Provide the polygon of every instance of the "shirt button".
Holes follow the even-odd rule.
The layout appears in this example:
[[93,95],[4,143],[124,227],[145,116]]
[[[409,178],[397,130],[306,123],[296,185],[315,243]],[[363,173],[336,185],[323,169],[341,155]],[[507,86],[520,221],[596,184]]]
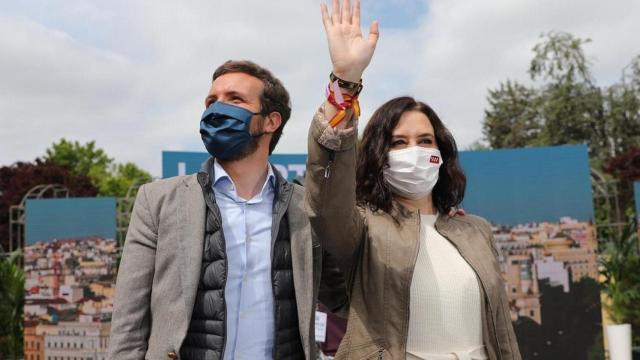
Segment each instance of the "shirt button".
[[167,356],[172,359],[177,359],[178,357],[177,353],[175,351],[171,351],[167,353]]

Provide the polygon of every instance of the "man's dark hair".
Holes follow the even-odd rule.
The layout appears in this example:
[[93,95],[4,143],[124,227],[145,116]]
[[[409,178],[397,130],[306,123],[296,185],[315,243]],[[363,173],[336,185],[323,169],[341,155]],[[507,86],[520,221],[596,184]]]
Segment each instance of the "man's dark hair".
[[454,138],[431,107],[410,97],[400,97],[389,100],[375,111],[364,130],[357,157],[356,182],[356,196],[358,204],[364,207],[368,207],[373,211],[381,210],[388,213],[393,207],[391,188],[384,179],[383,171],[388,165],[388,153],[391,148],[392,140],[392,133],[403,113],[414,110],[421,112],[426,115],[434,129],[436,142],[443,158],[443,165],[439,170],[439,178],[432,192],[434,205],[441,214],[448,214],[450,210],[461,203],[465,194],[466,178],[458,160],[458,151]]
[[273,112],[277,112],[281,114],[282,124],[274,133],[269,146],[269,154],[272,153],[282,134],[283,129],[291,115],[291,107],[289,94],[279,79],[278,79],[268,70],[250,61],[244,60],[228,60],[216,69],[211,80],[214,80],[223,75],[230,73],[243,73],[259,79],[263,82],[264,88],[260,97],[261,107],[261,113],[266,114]]

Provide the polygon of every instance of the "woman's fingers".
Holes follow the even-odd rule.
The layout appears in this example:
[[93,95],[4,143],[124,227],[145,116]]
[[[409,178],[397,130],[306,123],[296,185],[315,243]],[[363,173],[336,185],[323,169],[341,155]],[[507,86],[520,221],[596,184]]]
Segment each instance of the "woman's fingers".
[[340,7],[339,0],[333,0],[332,5],[332,23],[335,24],[340,24],[341,22],[340,11]]
[[354,2],[353,13],[354,11],[352,25],[354,25],[360,28],[360,0],[355,0]]
[[375,46],[379,38],[379,26],[377,21],[373,21],[370,26],[368,41],[374,46]]
[[321,7],[322,19],[325,29],[328,29],[329,26],[332,25],[332,21],[330,16],[329,16],[327,7],[326,3],[321,3]]
[[342,23],[347,24],[351,24],[352,20],[350,12],[350,0],[343,0],[342,7]]

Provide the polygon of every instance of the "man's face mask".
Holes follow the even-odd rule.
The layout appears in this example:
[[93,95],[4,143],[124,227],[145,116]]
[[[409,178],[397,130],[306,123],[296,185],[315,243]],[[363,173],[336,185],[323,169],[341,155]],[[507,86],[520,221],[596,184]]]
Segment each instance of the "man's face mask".
[[202,116],[200,124],[200,132],[202,140],[208,152],[214,157],[223,160],[233,159],[244,153],[254,140],[254,137],[260,137],[262,134],[252,136],[250,132],[251,120],[253,115],[260,115],[263,113],[254,113],[244,108],[222,102],[216,101],[205,110]]

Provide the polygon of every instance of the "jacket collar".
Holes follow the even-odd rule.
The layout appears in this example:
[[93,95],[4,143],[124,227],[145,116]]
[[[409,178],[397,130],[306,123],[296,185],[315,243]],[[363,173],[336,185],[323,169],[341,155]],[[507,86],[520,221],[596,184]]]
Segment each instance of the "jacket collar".
[[[280,202],[284,199],[288,200],[286,202],[288,205],[289,194],[293,187],[293,185],[287,181],[273,165],[269,163],[271,170],[275,176],[275,197],[274,206],[278,206],[275,204]],[[214,170],[214,157],[210,157],[201,165],[201,169],[197,172],[197,179],[203,189],[210,188],[215,177]]]

